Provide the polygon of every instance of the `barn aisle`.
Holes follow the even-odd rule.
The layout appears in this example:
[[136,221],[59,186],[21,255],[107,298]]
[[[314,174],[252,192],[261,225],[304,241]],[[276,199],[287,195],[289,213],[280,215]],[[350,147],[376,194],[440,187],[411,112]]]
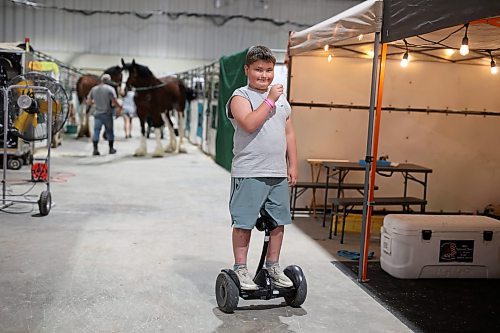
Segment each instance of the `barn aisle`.
[[[62,146],[53,151],[53,179],[51,192],[56,205],[47,217],[35,217],[37,209],[28,214],[30,206],[16,205],[9,210],[18,214],[0,213],[0,332],[321,332],[405,332],[409,329],[329,262],[335,258],[297,225],[287,228],[281,262],[283,266],[294,263],[302,267],[308,280],[309,294],[303,307],[296,309],[286,306],[281,299],[257,302],[240,300],[238,310],[233,314],[224,314],[217,309],[214,290],[215,279],[220,269],[232,265],[230,220],[227,206],[230,177],[228,172],[214,163],[195,146],[187,145],[188,154],[168,155],[163,158],[133,158],[132,154],[138,142],[138,135],[125,141],[118,122],[117,155],[109,156],[102,140],[100,148],[105,156],[91,157],[91,144],[85,140],[65,139]],[[249,265],[252,272],[256,266],[262,243],[261,233],[254,232]],[[19,180],[29,176],[26,171],[10,172],[8,179]],[[24,187],[12,185],[13,192],[20,193]],[[38,185],[31,193],[37,195],[42,191]],[[149,151],[153,149],[154,140],[149,139]]]

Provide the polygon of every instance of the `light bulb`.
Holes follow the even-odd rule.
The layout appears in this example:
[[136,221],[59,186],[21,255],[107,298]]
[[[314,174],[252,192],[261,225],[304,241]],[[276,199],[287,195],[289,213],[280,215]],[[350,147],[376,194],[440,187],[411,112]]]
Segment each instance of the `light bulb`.
[[361,34],[358,36],[358,40],[361,41],[363,38],[364,37],[363,34]]
[[367,55],[371,58],[375,57],[374,56],[374,52],[375,51],[371,50],[367,52]]
[[465,36],[462,40],[462,45],[461,43],[460,51],[459,51],[462,56],[466,56],[469,52],[468,42],[468,38],[466,37]]
[[491,66],[490,70],[491,74],[497,74],[498,72],[498,67],[497,69],[496,64],[494,60],[491,60]]
[[409,60],[409,56],[408,52],[404,52],[406,53],[404,54],[400,64],[402,66],[400,67],[406,68],[408,66]]
[[333,57],[332,56],[330,53],[328,56],[328,62],[330,63],[331,62]]
[[324,47],[324,51],[328,51],[329,50],[329,46],[327,43]]
[[445,51],[447,56],[452,56],[455,52],[455,50],[453,49],[446,49]]

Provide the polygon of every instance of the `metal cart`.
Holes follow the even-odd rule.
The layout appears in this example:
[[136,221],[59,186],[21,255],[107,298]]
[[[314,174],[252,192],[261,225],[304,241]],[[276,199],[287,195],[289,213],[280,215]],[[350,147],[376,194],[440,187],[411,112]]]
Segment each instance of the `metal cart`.
[[[50,189],[50,159],[52,136],[52,103],[48,103],[47,122],[47,164],[46,190],[42,191],[39,198],[36,202],[28,200],[22,200],[16,199],[12,196],[6,194],[7,189],[6,186],[7,181],[8,151],[7,144],[4,144],[3,151],[3,165],[2,190],[1,209],[4,209],[16,203],[27,203],[38,204],[40,215],[45,216],[49,214],[52,204]],[[3,96],[4,105],[3,108],[4,112],[3,127],[3,142],[7,143],[7,138],[9,130],[9,121],[8,117],[9,113],[9,92],[13,89],[22,88],[45,93],[47,97],[47,101],[51,101],[53,96],[50,90],[46,87],[38,86],[13,85],[6,88],[1,89]]]

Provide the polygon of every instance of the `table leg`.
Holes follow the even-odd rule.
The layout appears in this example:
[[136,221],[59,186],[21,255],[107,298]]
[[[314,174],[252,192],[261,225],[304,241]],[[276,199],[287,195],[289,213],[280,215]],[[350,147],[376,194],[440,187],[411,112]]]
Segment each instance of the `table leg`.
[[330,168],[326,167],[326,184],[324,192],[325,192],[324,197],[323,216],[323,221],[322,226],[325,227],[326,216],[327,206],[328,191],[329,183],[329,169]]
[[[315,190],[313,187],[312,192],[312,198],[310,204],[310,213],[312,210],[313,216],[315,219],[316,217],[316,201],[315,194]],[[313,163],[310,164],[311,175],[311,179],[314,183],[315,175],[315,164]]]
[[345,226],[347,214],[346,209],[347,211],[347,207],[345,206],[343,206],[342,215],[342,225],[341,238],[340,243],[343,244],[344,242]]

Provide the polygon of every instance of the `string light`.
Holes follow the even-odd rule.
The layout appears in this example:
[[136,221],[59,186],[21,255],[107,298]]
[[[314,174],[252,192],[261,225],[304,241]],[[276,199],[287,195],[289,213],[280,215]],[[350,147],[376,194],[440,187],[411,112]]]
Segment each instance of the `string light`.
[[456,52],[454,51],[456,50],[449,48],[445,50],[446,55],[450,57],[451,56]]
[[329,50],[329,46],[327,43],[324,47],[324,50],[325,52]]
[[329,54],[327,60],[328,58],[328,62],[331,63],[333,57],[332,54]]
[[364,37],[363,34],[361,34],[358,36],[358,40],[361,41],[363,38]]
[[409,60],[409,54],[407,42],[404,38],[405,48],[406,50],[400,63],[401,67],[406,68],[408,66]]
[[498,72],[498,68],[496,67],[496,63],[493,58],[492,54],[490,50],[488,50],[488,52],[490,56],[491,61],[490,63],[490,67],[491,65],[490,70],[491,74],[497,74]]
[[459,51],[462,56],[466,56],[469,52],[468,39],[467,35],[469,23],[465,24],[465,34],[462,40],[461,46]]
[[371,50],[367,52],[367,55],[371,58],[375,57],[374,56],[374,52],[375,51]]

